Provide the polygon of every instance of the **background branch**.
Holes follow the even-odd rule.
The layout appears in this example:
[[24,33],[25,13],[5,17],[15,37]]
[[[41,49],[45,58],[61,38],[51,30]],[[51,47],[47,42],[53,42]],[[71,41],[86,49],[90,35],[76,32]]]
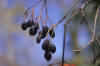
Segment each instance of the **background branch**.
[[67,26],[68,25],[64,25],[64,31],[63,42],[63,47],[62,58],[62,66],[64,65],[64,56],[65,50],[66,38]]

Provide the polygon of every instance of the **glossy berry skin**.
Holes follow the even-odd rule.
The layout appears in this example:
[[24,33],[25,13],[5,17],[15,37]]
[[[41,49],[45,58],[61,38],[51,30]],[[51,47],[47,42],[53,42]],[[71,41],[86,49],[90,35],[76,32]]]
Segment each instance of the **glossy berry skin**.
[[38,23],[34,23],[34,28],[37,29],[39,28],[39,24]]
[[44,31],[42,34],[42,37],[40,38],[44,39],[46,37],[46,33]]
[[29,20],[27,23],[28,28],[29,27],[32,27],[34,25],[34,21],[33,20]]
[[51,32],[50,33],[50,37],[54,38],[55,36],[55,32],[53,31]]
[[26,30],[27,28],[27,23],[25,22],[23,22],[21,26],[22,30]]
[[52,33],[54,29],[52,27],[49,32],[51,34]]
[[56,48],[54,44],[51,44],[50,46],[50,50],[53,54],[54,53],[56,52]]
[[43,32],[42,35],[42,39],[44,39],[45,38],[48,31],[48,26],[43,26],[42,28]]
[[40,43],[41,39],[41,36],[38,35],[36,39],[36,42],[39,43]]
[[42,30],[38,32],[38,36],[39,34],[41,36],[41,40],[42,39],[46,37],[46,35]]
[[38,34],[37,38],[36,39],[37,43],[40,43],[42,36],[43,31],[39,31]]
[[50,61],[52,57],[52,56],[50,52],[45,52],[44,56],[47,61]]
[[46,41],[45,39],[42,45],[42,49],[47,52],[51,51],[50,50],[50,42],[47,38]]
[[42,29],[44,33],[47,33],[48,31],[48,26],[43,26]]
[[29,33],[32,37],[33,36],[36,35],[37,31],[35,28],[30,28]]

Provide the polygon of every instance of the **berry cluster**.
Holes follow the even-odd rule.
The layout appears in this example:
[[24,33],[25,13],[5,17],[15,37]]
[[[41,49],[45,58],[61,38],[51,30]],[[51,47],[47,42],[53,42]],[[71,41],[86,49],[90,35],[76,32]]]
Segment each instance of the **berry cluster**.
[[38,23],[34,23],[34,21],[32,20],[27,21],[29,22],[23,22],[21,26],[22,30],[27,30],[27,28],[31,28],[29,30],[29,34],[32,36],[36,35],[37,31],[39,27],[39,24]]
[[[52,54],[50,53],[55,53],[56,52],[56,48],[54,44],[53,45],[51,41],[52,39],[53,38],[55,37],[55,33],[53,27],[55,26],[51,26],[50,29],[46,24],[48,18],[48,14],[46,12],[46,18],[43,23],[43,21],[41,21],[42,23],[42,30],[39,30],[39,28],[41,28],[39,23],[42,16],[41,14],[43,10],[44,4],[46,9],[47,9],[46,6],[46,0],[43,0],[44,2],[42,7],[40,11],[40,14],[37,16],[34,15],[34,10],[36,7],[42,0],[38,1],[34,6],[28,8],[25,13],[24,17],[24,21],[29,17],[31,18],[26,22],[23,22],[21,26],[22,30],[27,30],[29,27],[29,35],[31,36],[35,36],[37,34],[36,38],[36,42],[39,44],[40,43],[42,39],[46,38],[46,41],[45,39],[42,45],[42,48],[45,52],[44,56],[47,61],[48,61],[52,58]],[[51,40],[49,40],[47,38],[48,35],[50,39],[51,38]],[[30,11],[32,8],[32,13],[30,13]],[[36,20],[35,18],[36,16]],[[29,15],[30,14],[32,15]]]
[[[39,24],[38,23],[34,23],[34,21],[32,20],[27,21],[29,22],[23,22],[21,26],[22,30],[27,30],[27,28],[31,28],[29,30],[29,34],[32,36],[36,35],[37,31],[39,27]],[[41,39],[44,39],[46,36],[49,29],[48,26],[44,25],[46,26],[43,26],[41,31],[38,32],[38,35],[36,40],[38,44],[39,42],[40,44]],[[55,33],[53,28],[51,29],[50,29],[49,33],[51,38],[54,38],[55,37]]]
[[52,57],[52,54],[50,53],[55,53],[56,52],[56,48],[54,44],[51,44],[53,43],[49,40],[48,39],[44,40],[44,41],[42,45],[42,48],[45,52],[44,56],[47,61],[50,61]]
[[[21,26],[22,30],[27,30],[27,28],[30,28],[29,31],[30,36],[34,36],[34,35],[38,34],[36,37],[36,42],[39,43],[40,43],[42,38],[43,39],[47,36],[47,32],[49,34],[51,38],[54,38],[55,37],[55,33],[53,28],[49,29],[51,28],[47,28],[49,27],[45,25],[43,27],[42,25],[42,30],[38,31],[37,31],[39,28],[39,24],[34,22],[33,20],[29,20],[28,22],[23,22]],[[51,44],[53,43],[49,40],[48,39],[44,40],[44,41],[42,45],[42,48],[45,52],[44,56],[47,61],[48,61],[52,58],[52,54],[50,53],[55,53],[56,52],[56,48],[54,44]]]

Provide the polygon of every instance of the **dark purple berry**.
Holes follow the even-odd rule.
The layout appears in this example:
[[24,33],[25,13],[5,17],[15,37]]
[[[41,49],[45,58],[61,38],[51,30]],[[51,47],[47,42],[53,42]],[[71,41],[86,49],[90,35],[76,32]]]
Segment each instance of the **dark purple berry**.
[[38,35],[36,39],[37,43],[40,43],[41,39],[41,36]]
[[50,50],[53,54],[54,53],[56,52],[56,48],[55,45],[51,44],[50,46]]
[[44,56],[47,61],[50,61],[52,57],[52,56],[50,52],[45,52]]
[[37,29],[39,28],[39,24],[38,23],[34,23],[34,28]]
[[34,25],[34,21],[33,20],[29,20],[27,23],[28,27],[32,27]]
[[39,31],[38,34],[37,38],[36,39],[37,43],[40,43],[42,36],[43,31]]
[[29,34],[33,36],[36,35],[37,31],[35,28],[30,28],[29,33]]
[[45,36],[46,36],[43,31],[39,31],[38,35],[42,36],[41,37],[42,40]]
[[54,29],[52,27],[49,32],[51,34],[52,33]]
[[54,38],[55,37],[55,33],[54,30],[51,34],[50,32],[50,37]]
[[44,33],[47,33],[48,31],[48,26],[43,26],[42,29]]
[[55,37],[55,33],[53,27],[52,30],[51,28],[49,32],[50,36],[50,37],[54,38]]
[[21,26],[22,30],[26,30],[27,28],[27,23],[25,22],[23,22]]
[[46,51],[46,52],[50,51],[50,42],[47,38],[46,41],[45,39],[42,45],[42,49]]
[[38,34],[39,35],[41,36],[41,40],[42,39],[46,37],[46,35],[43,31],[39,31]]
[[42,38],[43,40],[46,36],[46,32],[45,34],[43,31],[41,39]]
[[48,27],[47,26],[43,26],[42,28],[43,32],[42,35],[42,39],[44,39],[45,38],[48,31]]

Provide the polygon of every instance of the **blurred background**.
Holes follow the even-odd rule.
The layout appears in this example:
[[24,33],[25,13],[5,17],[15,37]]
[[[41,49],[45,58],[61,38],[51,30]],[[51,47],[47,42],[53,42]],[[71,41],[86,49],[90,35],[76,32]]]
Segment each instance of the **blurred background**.
[[[44,57],[44,52],[41,47],[43,40],[42,40],[40,44],[37,44],[36,41],[36,36],[33,36],[35,37],[29,35],[29,30],[25,31],[24,32],[21,28],[21,25],[23,21],[23,18],[25,10],[35,4],[38,0],[0,0],[0,66],[47,66],[51,64],[54,64],[54,66],[59,66],[55,63],[59,63],[61,64],[62,59],[63,39],[64,25],[63,25],[67,20],[72,15],[74,11],[80,7],[81,3],[77,4],[77,6],[72,9],[72,10],[67,18],[62,22],[64,23],[59,24],[55,30],[56,35],[54,39],[52,39],[52,41],[56,47],[56,53],[52,55],[52,57],[51,61],[47,62]],[[76,64],[76,66],[100,66],[99,64],[100,62],[100,54],[99,50],[100,46],[98,43],[95,43],[95,47],[96,55],[97,59],[96,64],[92,64],[93,58],[93,54],[92,47],[90,46],[85,49],[85,50],[78,54],[73,53],[72,50],[74,49],[78,49],[85,45],[86,44],[91,40],[92,33],[91,32],[90,33],[88,28],[84,22],[84,20],[82,24],[80,24],[82,16],[80,13],[76,18],[71,21],[73,22],[69,24],[68,27],[66,39],[65,54],[65,63],[72,64]],[[52,21],[51,23],[54,24],[56,24],[63,16],[66,12],[71,6],[74,2],[76,0],[47,0],[48,14],[50,17]],[[92,4],[86,7],[85,14],[86,18],[88,21],[91,27],[93,28],[95,10],[93,5]],[[96,30],[96,35],[100,40],[100,30],[99,32],[100,26],[100,14],[99,12],[98,19]],[[35,12],[37,16],[43,2],[41,2],[36,8]],[[42,15],[44,19],[44,17],[46,15]],[[51,26],[47,24],[49,23],[46,24],[49,26]],[[43,13],[45,13],[44,11]]]

